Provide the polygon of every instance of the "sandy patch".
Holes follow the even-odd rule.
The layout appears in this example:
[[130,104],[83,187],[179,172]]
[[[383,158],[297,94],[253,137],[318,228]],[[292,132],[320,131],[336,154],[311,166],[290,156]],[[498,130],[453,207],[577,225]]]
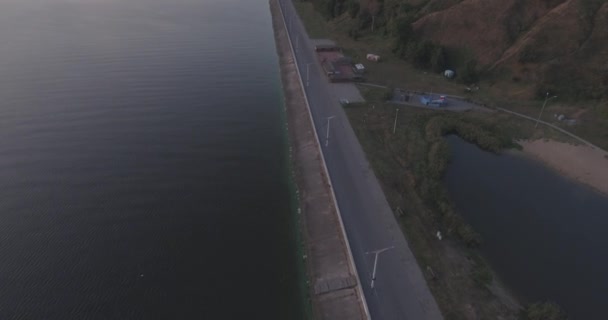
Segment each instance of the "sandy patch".
[[608,153],[583,145],[574,145],[566,143],[549,140],[537,140],[533,141],[518,141],[523,147],[524,153],[531,155],[567,176],[592,187],[607,195],[608,195]]

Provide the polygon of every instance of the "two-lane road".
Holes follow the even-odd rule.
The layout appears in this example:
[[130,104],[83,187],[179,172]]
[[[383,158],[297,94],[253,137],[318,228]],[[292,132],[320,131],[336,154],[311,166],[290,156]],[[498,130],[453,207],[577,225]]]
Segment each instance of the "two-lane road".
[[[382,190],[366,159],[365,155],[345,114],[337,99],[331,93],[331,85],[320,69],[311,43],[291,1],[287,0],[279,0],[283,12],[305,88],[305,93],[309,101],[316,131],[320,139],[324,140],[327,132],[328,117],[332,117],[329,129],[329,142],[327,146],[321,141],[322,149],[360,278],[372,319],[377,320],[407,319],[416,320],[430,319],[435,320],[443,318],[412,253],[386,200]],[[392,247],[378,255],[375,283],[372,288],[371,281],[374,264],[374,251]]]

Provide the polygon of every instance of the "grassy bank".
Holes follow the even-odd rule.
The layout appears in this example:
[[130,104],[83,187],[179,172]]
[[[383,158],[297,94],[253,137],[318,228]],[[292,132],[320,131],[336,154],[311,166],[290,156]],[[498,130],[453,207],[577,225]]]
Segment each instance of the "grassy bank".
[[[452,132],[493,152],[499,152],[502,148],[514,146],[508,137],[514,132],[519,131],[515,121],[507,115],[493,114],[458,114],[403,107],[399,108],[396,131],[393,135],[393,127],[396,111],[396,105],[387,104],[376,98],[379,94],[375,89],[363,89],[365,96],[369,99],[368,103],[352,105],[345,109],[352,125],[381,183],[388,201],[394,210],[421,267],[425,271],[429,285],[442,310],[446,319],[493,319],[499,317],[515,320],[520,308],[501,288],[496,278],[476,249],[484,241],[454,210],[441,179],[449,160],[449,150],[443,136]],[[436,236],[438,230],[445,238],[440,242]]]
[[[507,148],[519,148],[512,138],[526,139],[535,133],[534,124],[503,113],[489,112],[456,113],[405,107],[384,102],[382,89],[360,87],[367,103],[349,105],[345,110],[363,148],[383,188],[385,195],[406,235],[419,264],[424,271],[429,285],[446,319],[526,319],[520,303],[508,292],[477,250],[484,240],[455,211],[441,179],[450,159],[449,149],[444,137],[449,134],[455,134],[487,151],[498,153]],[[438,241],[436,234],[439,230],[444,238]]]

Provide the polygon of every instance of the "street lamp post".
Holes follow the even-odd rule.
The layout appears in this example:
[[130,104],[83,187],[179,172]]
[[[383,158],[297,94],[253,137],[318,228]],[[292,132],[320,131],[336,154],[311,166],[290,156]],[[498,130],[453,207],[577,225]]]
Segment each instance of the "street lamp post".
[[374,284],[376,277],[377,265],[378,261],[378,257],[381,253],[393,248],[395,247],[393,246],[385,248],[379,250],[368,252],[366,253],[368,254],[373,253],[375,256],[374,261],[374,265],[372,273],[371,284],[371,288],[374,288]]
[[547,92],[546,95],[546,97],[542,107],[536,123],[535,126],[536,129],[537,127],[539,122],[545,107],[547,102],[552,99],[555,98],[557,98],[557,96],[555,95],[549,98],[549,92]]
[[326,138],[326,142],[325,146],[327,147],[329,142],[329,136],[330,124],[330,120],[336,116],[329,116],[331,117],[327,117],[327,127]]

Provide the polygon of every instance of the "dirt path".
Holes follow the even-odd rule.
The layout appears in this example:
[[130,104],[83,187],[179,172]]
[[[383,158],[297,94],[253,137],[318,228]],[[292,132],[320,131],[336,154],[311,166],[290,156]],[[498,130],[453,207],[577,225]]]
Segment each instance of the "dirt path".
[[518,142],[524,147],[524,153],[531,155],[567,176],[592,187],[608,196],[608,153],[601,150],[595,149],[582,145],[576,145],[549,140],[536,140],[534,141],[522,141]]

